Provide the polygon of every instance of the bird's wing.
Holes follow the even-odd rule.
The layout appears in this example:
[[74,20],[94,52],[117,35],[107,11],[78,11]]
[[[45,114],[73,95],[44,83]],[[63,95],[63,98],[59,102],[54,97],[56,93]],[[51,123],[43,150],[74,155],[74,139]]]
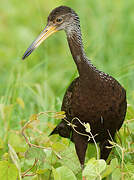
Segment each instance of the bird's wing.
[[71,108],[73,96],[75,90],[74,89],[78,86],[79,78],[79,77],[75,79],[74,79],[68,88],[64,96],[61,109],[63,111],[65,111],[67,118],[72,117],[71,112]]

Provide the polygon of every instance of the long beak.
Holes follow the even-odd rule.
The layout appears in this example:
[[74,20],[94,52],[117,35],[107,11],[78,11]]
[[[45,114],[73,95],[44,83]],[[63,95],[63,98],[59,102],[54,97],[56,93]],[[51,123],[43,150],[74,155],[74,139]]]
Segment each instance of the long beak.
[[31,54],[35,49],[36,48],[46,39],[51,35],[56,32],[57,32],[56,27],[54,26],[48,26],[50,25],[46,26],[45,28],[35,40],[29,47],[24,54],[22,58],[23,60]]

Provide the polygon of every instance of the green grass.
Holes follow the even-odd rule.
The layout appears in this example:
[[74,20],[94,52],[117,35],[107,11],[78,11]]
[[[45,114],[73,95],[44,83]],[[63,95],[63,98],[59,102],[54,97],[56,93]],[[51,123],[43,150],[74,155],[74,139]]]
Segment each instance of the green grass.
[[[44,111],[60,111],[63,96],[67,87],[74,78],[78,76],[76,67],[72,59],[64,32],[59,32],[54,35],[45,41],[29,58],[24,61],[21,60],[24,52],[31,43],[45,26],[48,14],[54,7],[61,5],[66,5],[72,7],[80,16],[84,47],[87,55],[95,66],[99,69],[115,77],[124,87],[127,91],[127,98],[129,106],[126,121],[134,119],[134,80],[133,82],[134,73],[134,1],[118,0],[87,0],[67,1],[51,0],[47,1],[43,0],[35,0],[31,1],[25,0],[21,1],[15,0],[2,0],[0,4],[0,91],[0,160],[8,159],[11,162],[10,156],[7,157],[8,150],[7,143],[10,142],[21,160],[22,172],[32,165],[32,161],[20,156],[27,148],[25,141],[19,133],[24,122],[28,121],[31,115]],[[120,132],[120,136],[122,143],[118,142],[126,151],[124,162],[124,169],[119,168],[122,172],[132,173],[132,166],[134,155],[129,151],[134,151],[134,127],[133,121],[130,121],[124,124]],[[59,142],[67,145],[68,149],[73,149],[73,145],[69,142],[58,137],[54,137],[49,140],[48,135],[59,120],[52,118],[42,117],[38,129],[44,133],[40,140],[40,135],[35,136],[31,135],[36,143],[38,142],[46,146],[50,146],[54,143]],[[117,158],[120,166],[122,157],[120,157],[121,152],[117,146],[113,156]],[[61,166],[61,164],[65,165],[64,160],[62,163],[55,160],[56,164],[54,168]],[[43,177],[42,173],[39,178],[47,180],[48,177]],[[125,178],[130,180],[130,175]],[[19,147],[21,142],[23,147]],[[47,170],[52,168],[45,167]],[[89,148],[89,155],[91,156]],[[107,179],[111,177],[110,174]]]

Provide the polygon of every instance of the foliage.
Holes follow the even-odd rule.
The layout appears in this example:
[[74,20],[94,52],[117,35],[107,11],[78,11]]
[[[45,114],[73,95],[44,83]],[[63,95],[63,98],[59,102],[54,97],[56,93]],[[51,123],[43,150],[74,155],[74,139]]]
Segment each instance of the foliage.
[[[13,0],[1,0],[0,7],[0,80],[1,84],[0,89],[0,180],[8,179],[13,180],[17,178],[27,180],[44,180],[76,179],[80,180],[82,176],[89,180],[96,179],[116,180],[120,179],[125,180],[130,180],[134,179],[134,87],[133,79],[134,71],[134,19],[134,1],[116,0],[88,0],[66,1],[52,0],[48,1],[40,0],[29,1],[25,0],[21,1]],[[128,107],[126,119],[116,138],[116,143],[111,140],[111,147],[108,148],[114,147],[108,161],[109,164],[102,160],[97,159],[96,147],[93,145],[89,145],[86,158],[86,164],[82,175],[80,165],[75,152],[73,143],[68,140],[55,135],[48,138],[49,134],[64,115],[60,110],[62,99],[66,89],[70,83],[77,75],[76,68],[68,48],[65,39],[65,34],[61,32],[54,35],[43,44],[25,61],[20,60],[26,49],[44,27],[49,13],[53,8],[62,4],[67,5],[76,10],[80,17],[83,37],[83,41],[87,55],[92,61],[95,66],[100,69],[116,78],[127,90]],[[22,129],[26,126],[24,133],[28,139],[28,142],[22,135]],[[85,124],[86,129],[90,132],[90,124]],[[41,112],[45,112],[45,116],[41,113],[39,118],[36,117]],[[30,120],[30,124],[26,123]]]

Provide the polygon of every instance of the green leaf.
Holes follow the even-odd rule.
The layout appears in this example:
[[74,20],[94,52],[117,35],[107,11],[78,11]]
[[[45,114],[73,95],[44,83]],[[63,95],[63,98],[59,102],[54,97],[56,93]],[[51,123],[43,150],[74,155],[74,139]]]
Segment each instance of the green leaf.
[[59,142],[57,142],[52,145],[52,149],[57,152],[60,152],[66,149],[67,147],[63,144]]
[[53,177],[54,175],[54,180],[61,180],[61,178],[60,174],[57,170],[52,167]]
[[38,175],[46,173],[48,170],[49,169],[38,169],[36,172],[36,174],[40,174]]
[[84,123],[85,131],[89,133],[90,133],[91,130],[90,125],[89,123]]
[[[90,159],[94,157],[97,158],[97,153],[95,145],[93,143],[89,143],[88,145],[87,152],[86,153],[88,158]],[[99,151],[99,148],[98,149]]]
[[0,180],[8,180],[13,179],[11,180],[16,180],[18,175],[18,171],[15,165],[10,163],[7,161],[0,161]]
[[4,115],[3,113],[4,116],[5,121],[6,120],[10,118],[13,108],[13,105],[12,104],[4,106]]
[[0,137],[0,149],[3,149],[4,145],[4,143],[2,139]]
[[57,160],[57,158],[55,154],[52,150],[44,149],[45,155],[45,162],[47,163],[44,163],[44,160],[40,163],[39,168],[42,169],[47,169],[51,170],[52,168],[52,164],[55,164]]
[[18,97],[16,100],[17,104],[19,104],[22,109],[24,109],[25,105],[23,99]]
[[19,136],[16,132],[13,132],[9,133],[8,143],[12,146],[16,153],[17,152],[25,152],[27,149],[27,147],[23,138],[21,137],[23,136]]
[[132,174],[134,174],[134,162],[133,164],[129,162],[127,163],[126,163],[124,171],[125,169],[126,173],[129,172]]
[[7,160],[8,162],[9,157],[9,153],[5,152],[2,157],[3,160]]
[[115,158],[113,160],[112,158],[110,165],[113,171],[116,167],[120,166],[119,165],[118,160],[119,159]]
[[31,147],[27,150],[26,154],[26,158],[31,159],[35,158],[33,159],[37,158],[35,159],[43,160],[44,158],[45,156],[46,158],[46,155],[43,149],[37,148],[35,147]]
[[72,170],[74,172],[76,172],[81,171],[81,167],[77,156],[76,153],[74,145],[71,143],[68,149],[67,147],[66,150],[60,153],[60,154],[62,158],[58,160],[62,165],[63,166],[65,166]]
[[20,180],[21,180],[21,168],[20,161],[15,151],[11,145],[9,144],[8,144],[10,156],[11,156],[12,160],[17,168],[19,172],[19,174]]
[[98,177],[101,177],[101,173],[105,170],[106,166],[106,162],[104,160],[100,159],[101,160],[95,160],[94,158],[90,160],[89,160],[85,168],[84,167],[83,176],[84,176],[88,179],[86,180],[94,180]]
[[119,159],[115,158],[111,160],[110,166],[112,170],[112,180],[120,180],[121,176],[121,172],[119,168],[118,169],[119,165],[118,160]]
[[34,121],[38,120],[38,115],[37,114],[33,114],[32,116],[31,114],[30,121]]
[[61,115],[65,115],[65,111],[59,111],[61,112],[56,112],[56,114]]
[[116,168],[112,173],[112,180],[120,180],[121,178],[121,170],[118,168]]
[[57,168],[56,171],[54,171],[56,179],[54,180],[59,180],[58,177],[62,178],[60,179],[63,180],[70,180],[68,179],[73,180],[77,180],[74,174],[70,169],[65,166],[64,166]]
[[131,132],[134,132],[134,122],[130,122],[132,123],[128,123],[128,127]]
[[22,169],[20,167],[20,161],[15,151],[10,144],[8,144],[9,150],[10,155],[12,159],[18,170]]
[[32,180],[39,180],[38,176],[36,175],[32,178],[30,179]]
[[56,112],[54,116],[54,118],[61,119],[65,118],[66,116],[64,111],[59,111],[61,112]]
[[106,169],[104,170],[102,174],[102,178],[106,177],[112,173],[112,169],[110,165],[107,165]]

